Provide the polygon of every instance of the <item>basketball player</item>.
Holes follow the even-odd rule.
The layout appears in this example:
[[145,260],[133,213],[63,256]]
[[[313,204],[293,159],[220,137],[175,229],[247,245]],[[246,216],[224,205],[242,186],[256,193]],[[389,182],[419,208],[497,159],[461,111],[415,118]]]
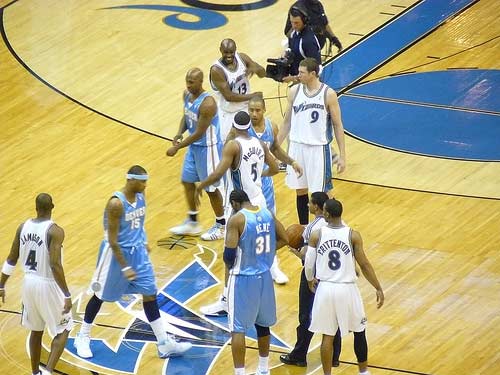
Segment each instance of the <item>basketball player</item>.
[[[269,118],[263,117],[266,111],[265,100],[261,97],[254,97],[249,100],[248,110],[251,120],[251,126],[249,129],[249,135],[257,138],[264,142],[274,156],[279,160],[288,165],[291,165],[298,176],[302,175],[303,172],[301,166],[290,157],[278,144],[275,140],[278,132],[277,126],[274,125]],[[272,177],[268,176],[262,176],[262,191],[266,200],[267,208],[276,215],[276,210],[274,186]],[[271,274],[274,281],[278,284],[286,284],[289,280],[285,273],[279,268],[277,255],[271,268]]]
[[[288,354],[280,355],[280,361],[286,364],[302,367],[307,366],[307,356],[308,350],[313,334],[309,329],[311,318],[311,313],[315,294],[309,288],[304,269],[302,269],[299,290],[299,324],[296,330],[297,334],[297,340],[294,349]],[[291,248],[290,249],[303,263],[309,240],[311,233],[320,228],[327,225],[323,215],[323,208],[324,204],[329,198],[325,192],[313,192],[309,204],[309,212],[315,216],[314,220],[308,224],[303,233],[304,242],[304,246],[298,250]],[[338,367],[341,348],[341,338],[339,332],[335,335],[333,353],[333,359],[332,363],[333,367]]]
[[[279,166],[275,159],[270,153],[266,145],[258,139],[249,135],[250,121],[249,115],[245,111],[240,111],[235,116],[233,125],[235,134],[235,139],[227,141],[223,148],[222,159],[215,171],[197,186],[195,195],[198,201],[204,188],[216,182],[230,169],[230,172],[233,184],[237,189],[244,190],[249,197],[252,204],[261,207],[266,207],[266,200],[262,192],[262,185],[261,176],[271,176],[279,172]],[[227,289],[228,269],[226,269],[224,290],[218,301],[212,304],[201,308],[201,312],[206,315],[223,315],[227,314]],[[264,164],[268,164],[268,169],[264,170]]]
[[[69,333],[73,326],[73,322],[70,311],[72,306],[71,296],[66,283],[62,262],[62,245],[65,235],[64,230],[51,220],[51,214],[54,207],[51,195],[42,192],[35,199],[37,218],[28,220],[19,226],[12,244],[10,252],[3,266],[0,282],[0,295],[2,303],[5,302],[5,284],[12,273],[19,258],[23,266],[24,274],[22,297],[23,308],[21,321],[23,326],[30,330],[29,349],[31,361],[32,374],[52,374],[55,367],[64,349]],[[46,368],[40,367],[41,344],[45,326],[47,326],[50,334],[54,336]]]
[[78,355],[83,358],[91,358],[93,354],[90,348],[90,332],[92,324],[104,301],[109,302],[117,302],[123,294],[142,294],[144,312],[158,341],[157,346],[159,358],[165,358],[182,354],[191,348],[192,344],[178,342],[166,332],[159,310],[156,297],[157,291],[153,268],[148,255],[150,250],[144,228],[146,208],[144,192],[148,178],[146,170],[138,165],[134,165],[127,171],[125,187],[113,193],[106,206],[103,219],[105,234],[100,247],[97,267],[93,278],[92,287],[95,293],[89,301],[85,310],[84,321],[74,342]]
[[305,225],[309,222],[308,201],[308,191],[323,191],[329,193],[332,188],[331,152],[329,144],[332,139],[332,124],[340,155],[337,162],[337,173],[344,172],[346,158],[344,132],[338,100],[335,91],[319,80],[319,65],[313,58],[307,58],[301,61],[299,68],[299,75],[300,83],[290,89],[288,96],[288,106],[283,124],[278,135],[278,141],[280,145],[289,133],[289,155],[304,168],[304,174],[299,177],[288,167],[287,171],[286,182],[289,187],[296,190],[297,198],[297,211],[300,224]]
[[255,96],[262,96],[262,92],[251,93],[250,86],[249,77],[254,74],[261,78],[266,76],[265,68],[256,63],[247,54],[236,52],[236,43],[231,39],[223,39],[220,45],[221,58],[215,61],[210,70],[210,83],[218,98],[219,122],[220,120],[222,142],[225,142],[228,134],[231,129],[234,116],[238,111],[247,110],[248,100]]
[[259,352],[259,362],[256,375],[269,375],[269,355],[270,333],[269,327],[276,323],[276,307],[273,282],[270,272],[270,268],[274,258],[276,250],[287,244],[287,235],[282,225],[266,207],[252,205],[245,191],[235,189],[230,196],[230,201],[235,213],[229,218],[223,257],[227,267],[230,271],[229,284],[229,318],[228,322],[232,337],[231,344],[235,375],[245,375],[245,333],[254,325],[257,332]]
[[[184,161],[181,180],[183,184],[189,210],[187,219],[183,224],[169,229],[173,233],[179,235],[200,235],[201,227],[197,219],[198,210],[194,199],[195,183],[205,179],[215,168],[219,161],[222,147],[220,135],[216,101],[203,88],[203,72],[198,68],[193,68],[186,73],[186,84],[187,90],[183,92],[184,112],[177,134],[172,141],[173,145],[166,152],[167,156],[174,156],[178,150],[184,147],[188,147]],[[200,236],[202,240],[212,241],[224,238],[225,224],[223,198],[218,185],[222,185],[219,180],[213,185],[206,188],[212,207],[216,217],[214,225],[205,233]],[[183,140],[183,134],[187,130],[190,135]]]
[[376,290],[378,309],[384,304],[384,296],[383,291],[372,266],[364,253],[361,235],[356,231],[343,224],[341,217],[343,209],[342,204],[334,199],[330,199],[325,202],[324,209],[324,215],[328,225],[323,227],[311,234],[305,260],[305,273],[312,289],[316,287],[316,294],[313,305],[310,331],[322,333],[321,356],[323,370],[325,375],[331,375],[333,337],[339,328],[342,337],[352,331],[354,335],[354,348],[358,363],[359,375],[369,375],[367,368],[367,358],[368,348],[365,334],[366,320],[362,299],[356,281],[355,261],[357,261],[364,276]]

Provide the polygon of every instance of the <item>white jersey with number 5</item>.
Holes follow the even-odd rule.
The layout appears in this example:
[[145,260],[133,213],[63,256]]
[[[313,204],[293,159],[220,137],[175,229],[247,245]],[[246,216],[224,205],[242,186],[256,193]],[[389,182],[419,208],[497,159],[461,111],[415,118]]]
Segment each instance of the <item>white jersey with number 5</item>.
[[352,283],[356,281],[357,277],[355,271],[355,261],[353,249],[351,241],[351,228],[347,226],[335,227],[326,226],[319,229],[320,236],[318,244],[316,248],[316,260],[315,264],[316,270],[316,278],[322,281],[326,281],[340,283]]
[[[236,69],[233,71],[229,70],[225,65],[220,62],[220,60],[216,60],[213,65],[219,67],[223,72],[230,88],[233,93],[244,95],[250,93],[250,85],[247,73],[247,67],[243,60],[237,52],[235,52]],[[238,102],[228,102],[220,93],[210,79],[212,89],[216,92],[218,100],[218,106],[220,110],[227,112],[237,112],[243,110],[247,110],[248,101]]]
[[50,267],[49,250],[48,252],[49,245],[47,241],[49,228],[53,225],[53,220],[36,221],[29,219],[24,224],[20,234],[19,241],[20,245],[19,250],[20,260],[26,274],[31,274],[45,278],[53,279],[53,274]]
[[329,87],[323,82],[320,87],[316,92],[307,94],[305,84],[299,84],[292,104],[291,113],[290,141],[310,145],[324,145],[330,143],[332,139],[332,128],[327,103],[327,91]]
[[231,175],[234,188],[242,190],[246,192],[253,205],[254,197],[263,196],[261,176],[264,166],[265,152],[260,140],[254,137],[246,138],[238,137],[234,140],[239,144],[240,150],[240,159],[238,165],[235,169],[231,169]]

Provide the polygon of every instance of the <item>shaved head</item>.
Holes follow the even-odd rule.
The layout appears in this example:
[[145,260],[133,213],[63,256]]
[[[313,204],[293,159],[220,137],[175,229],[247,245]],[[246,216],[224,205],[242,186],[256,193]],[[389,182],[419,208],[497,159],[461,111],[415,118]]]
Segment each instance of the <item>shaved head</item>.
[[54,205],[52,201],[52,197],[49,194],[45,193],[40,193],[36,198],[36,210],[40,212],[50,212],[54,207]]
[[220,46],[221,50],[236,50],[236,45],[235,41],[229,38],[225,38],[227,39],[222,40]]
[[186,79],[187,78],[204,81],[203,80],[203,74],[202,70],[196,67],[189,70],[186,75]]

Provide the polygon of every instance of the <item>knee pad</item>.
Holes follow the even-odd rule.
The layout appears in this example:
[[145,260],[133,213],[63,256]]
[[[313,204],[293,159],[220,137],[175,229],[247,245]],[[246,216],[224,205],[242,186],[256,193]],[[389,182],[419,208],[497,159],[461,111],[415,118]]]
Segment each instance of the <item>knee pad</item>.
[[257,337],[263,337],[268,336],[270,335],[270,331],[269,327],[265,327],[255,324],[255,326],[257,333]]

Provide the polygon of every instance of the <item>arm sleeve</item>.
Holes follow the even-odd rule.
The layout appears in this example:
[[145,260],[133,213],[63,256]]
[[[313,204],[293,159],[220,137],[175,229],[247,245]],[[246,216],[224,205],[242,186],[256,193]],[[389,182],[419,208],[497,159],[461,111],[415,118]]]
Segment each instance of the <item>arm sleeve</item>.
[[316,248],[309,246],[308,245],[305,260],[305,272],[306,278],[309,282],[310,281],[315,277],[315,272],[316,254]]

